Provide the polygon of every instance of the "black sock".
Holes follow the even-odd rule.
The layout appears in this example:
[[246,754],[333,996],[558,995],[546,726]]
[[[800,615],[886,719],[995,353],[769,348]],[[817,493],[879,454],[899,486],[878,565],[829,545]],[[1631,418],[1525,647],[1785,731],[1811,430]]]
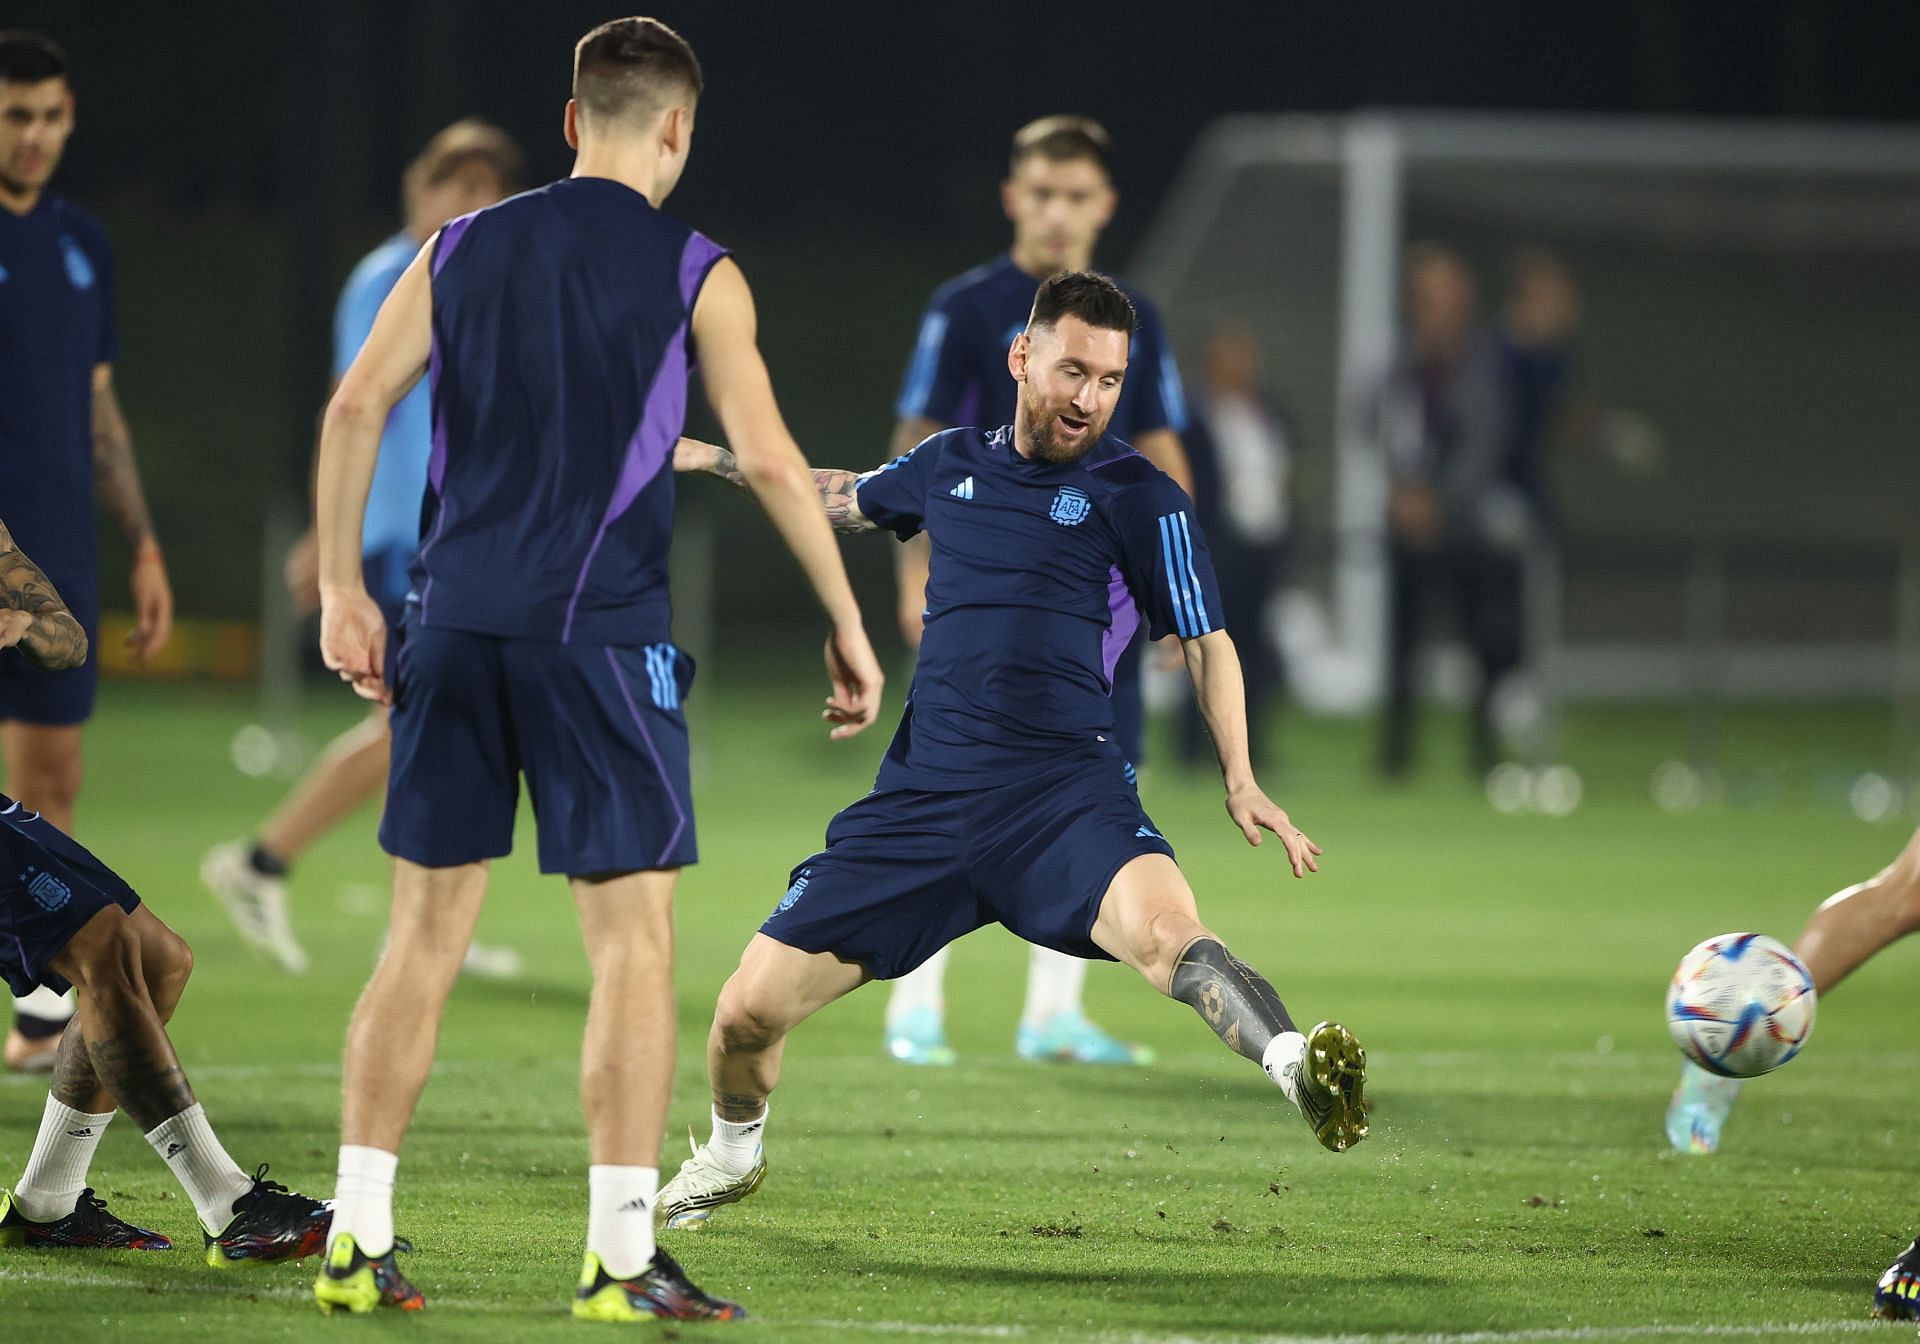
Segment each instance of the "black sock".
[[286,876],[290,865],[256,841],[252,846],[248,858],[249,865],[260,875],[279,878]]
[[1276,1035],[1297,1030],[1275,990],[1260,974],[1230,954],[1216,939],[1199,937],[1183,951],[1170,979],[1169,996],[1191,1005],[1228,1046],[1257,1063],[1262,1062],[1266,1048]]
[[34,1041],[41,1041],[60,1036],[70,1019],[48,1019],[16,1009],[14,1019],[15,1028],[24,1038]]

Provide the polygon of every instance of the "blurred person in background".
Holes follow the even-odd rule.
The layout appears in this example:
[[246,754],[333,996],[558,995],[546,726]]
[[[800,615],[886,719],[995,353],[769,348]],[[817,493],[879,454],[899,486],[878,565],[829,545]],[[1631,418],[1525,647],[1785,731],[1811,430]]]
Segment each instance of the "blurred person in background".
[[[1229,322],[1214,332],[1206,345],[1202,365],[1202,384],[1186,438],[1195,482],[1196,511],[1215,558],[1227,626],[1241,632],[1251,762],[1258,769],[1265,761],[1264,711],[1283,683],[1283,669],[1266,620],[1267,605],[1284,577],[1291,525],[1290,488],[1291,448],[1287,422],[1260,391],[1262,352],[1252,328],[1243,322]],[[1204,718],[1191,698],[1184,706],[1181,745],[1184,764],[1194,765],[1206,755]]]
[[[1104,128],[1088,117],[1060,115],[1038,119],[1016,132],[1000,198],[1015,233],[1010,251],[938,287],[930,300],[902,386],[888,460],[896,459],[936,432],[955,426],[1002,427],[1014,420],[1016,385],[1005,376],[1009,346],[1025,329],[1038,284],[1051,276],[1091,268],[1095,248],[1118,203],[1112,175],[1113,143]],[[1191,475],[1181,437],[1187,419],[1179,374],[1154,305],[1122,282],[1139,315],[1129,376],[1111,423],[1111,433],[1191,491]],[[1146,1063],[1149,1053],[1114,1038],[1087,1018],[1082,1004],[1086,962],[1037,946],[1030,953],[1027,995],[1016,1037],[1016,1051],[1027,1059],[1108,1064]],[[957,1057],[946,1041],[943,987],[948,955],[944,950],[895,982],[886,1013],[884,1048],[890,1057],[911,1064],[951,1065]],[[1141,688],[1142,635],[1137,634],[1117,663],[1112,684],[1116,733],[1131,770],[1141,761],[1144,712]],[[931,548],[923,536],[902,547],[898,564],[900,629],[910,648],[919,649]]]
[[[336,738],[250,838],[217,845],[204,856],[200,874],[244,939],[293,974],[305,973],[310,960],[292,931],[287,909],[287,882],[292,866],[310,847],[385,787],[390,751],[388,709],[377,705],[363,722]],[[475,118],[451,124],[431,139],[404,173],[402,188],[405,227],[360,260],[342,291],[335,313],[333,371],[335,387],[365,342],[381,305],[421,247],[448,221],[495,203],[519,188],[524,171],[524,152],[508,134]],[[399,627],[409,587],[408,568],[417,549],[432,443],[430,391],[424,380],[402,399],[387,419],[363,527],[363,561],[370,590],[392,630]],[[316,537],[311,526],[287,557],[286,574],[295,607],[305,616],[319,609]],[[511,949],[472,945],[464,968],[471,973],[511,976],[519,971],[519,956]]]
[[1576,278],[1563,260],[1548,248],[1535,246],[1522,249],[1511,262],[1501,322],[1494,335],[1505,362],[1510,411],[1506,479],[1524,500],[1534,522],[1544,530],[1552,531],[1556,514],[1546,482],[1547,439],[1565,399],[1573,368],[1571,344],[1581,322],[1581,303]]
[[[116,335],[113,264],[106,234],[96,219],[48,189],[75,125],[76,103],[65,52],[44,36],[13,30],[0,34],[0,476],[18,544],[43,566],[96,646],[100,601],[95,509],[108,514],[123,534],[133,558],[129,582],[136,616],[128,647],[142,661],[163,649],[171,631],[173,599],[115,388]],[[7,793],[70,835],[83,774],[82,734],[93,710],[98,674],[97,659],[52,673],[33,670],[17,650],[0,651],[0,749]],[[73,1015],[72,1000],[41,989],[17,1004],[3,1053],[8,1069],[51,1069],[62,1030]]]
[[1390,481],[1386,516],[1390,560],[1389,683],[1380,764],[1387,777],[1404,776],[1412,762],[1417,725],[1416,674],[1434,602],[1449,604],[1479,669],[1469,722],[1469,759],[1474,772],[1484,775],[1500,754],[1490,709],[1495,688],[1521,661],[1522,554],[1535,521],[1527,497],[1511,480],[1514,410],[1507,364],[1497,335],[1475,324],[1475,278],[1459,254],[1430,242],[1410,248],[1404,270],[1403,340],[1378,397],[1376,426]]

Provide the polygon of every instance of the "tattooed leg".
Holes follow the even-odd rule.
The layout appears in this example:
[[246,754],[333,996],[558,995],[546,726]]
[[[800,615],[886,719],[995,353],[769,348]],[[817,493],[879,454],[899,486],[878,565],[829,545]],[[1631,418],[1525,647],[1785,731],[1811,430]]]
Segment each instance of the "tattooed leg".
[[52,1077],[51,1094],[56,1100],[73,1109],[93,1114],[100,1114],[116,1109],[116,1103],[111,1093],[103,1086],[93,1068],[82,1021],[77,1014],[63,1033],[56,1053]]
[[[141,972],[155,1011],[162,1025],[169,1023],[191,973],[192,955],[189,946],[142,905],[127,918],[128,927],[139,942]],[[115,1100],[94,1069],[83,1020],[78,1014],[65,1031],[55,1058],[51,1091],[54,1098],[73,1109],[100,1114],[115,1109]]]
[[1181,953],[1170,978],[1168,995],[1194,1008],[1229,1048],[1259,1063],[1274,1036],[1297,1030],[1282,1001],[1265,978],[1230,953],[1213,937],[1195,938]]
[[[55,959],[55,967],[81,990],[77,1022],[84,1039],[93,1078],[146,1132],[194,1105],[195,1099],[169,1039],[148,985],[139,926],[119,909],[108,909],[95,916]],[[61,1044],[70,1061],[65,1079],[76,1091],[86,1084],[85,1072],[71,1056],[71,1027]]]

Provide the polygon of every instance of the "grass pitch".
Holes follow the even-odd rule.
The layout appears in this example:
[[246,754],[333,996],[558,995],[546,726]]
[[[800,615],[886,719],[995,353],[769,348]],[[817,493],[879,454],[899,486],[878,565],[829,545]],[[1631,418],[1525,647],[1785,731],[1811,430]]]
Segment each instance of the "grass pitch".
[[[1881,866],[1906,838],[1902,824],[1863,825],[1829,803],[1824,769],[1875,763],[1872,711],[1738,715],[1729,722],[1728,767],[1771,771],[1748,805],[1669,817],[1647,802],[1646,772],[1681,741],[1680,725],[1656,714],[1594,711],[1571,724],[1568,752],[1587,774],[1587,803],[1574,817],[1500,816],[1461,780],[1443,723],[1422,781],[1383,791],[1366,774],[1372,737],[1354,723],[1290,723],[1271,790],[1328,852],[1321,875],[1297,884],[1229,827],[1213,777],[1156,765],[1143,780],[1147,807],[1177,846],[1210,923],[1274,981],[1299,1019],[1341,1016],[1371,1049],[1374,1136],[1344,1157],[1325,1153],[1257,1070],[1118,967],[1095,968],[1088,1000],[1101,1022],[1160,1051],[1156,1068],[1110,1072],[1023,1064],[1011,1052],[1027,957],[1010,935],[985,930],[958,947],[948,985],[956,1070],[911,1070],[879,1055],[882,987],[830,1008],[796,1035],[771,1116],[769,1179],[757,1197],[668,1242],[700,1283],[743,1300],[755,1318],[742,1326],[639,1327],[649,1338],[711,1333],[742,1341],[981,1339],[1140,1341],[1538,1339],[1909,1337],[1864,1321],[1872,1280],[1920,1226],[1913,1193],[1913,949],[1894,948],[1827,1002],[1805,1058],[1749,1088],[1716,1159],[1669,1155],[1659,1125],[1678,1062],[1660,1020],[1665,978],[1695,940],[1736,927],[1794,938],[1817,899]],[[402,1163],[396,1218],[431,1308],[423,1318],[322,1321],[306,1293],[315,1263],[222,1273],[200,1263],[192,1210],[124,1117],[105,1139],[93,1176],[120,1211],[185,1243],[175,1254],[9,1252],[0,1257],[0,1319],[8,1339],[253,1340],[347,1335],[519,1341],[589,1332],[564,1314],[584,1241],[586,1153],[573,1080],[588,981],[564,886],[536,875],[527,832],[518,855],[498,865],[481,938],[518,945],[530,965],[522,984],[461,984]],[[173,1031],[199,1093],[235,1158],[315,1194],[331,1190],[343,1024],[381,936],[385,873],[369,813],[326,842],[295,874],[296,924],[317,969],[290,980],[246,952],[194,875],[205,846],[246,832],[280,788],[236,774],[227,748],[249,702],[219,693],[110,686],[93,730],[80,833],[196,945],[199,967]],[[667,1169],[707,1115],[700,1047],[718,984],[833,810],[866,790],[886,732],[829,746],[811,718],[814,692],[719,685],[693,701],[703,861],[680,889],[680,1057]],[[44,1084],[0,1078],[0,1180],[16,1174],[39,1117]],[[351,721],[353,706],[331,693],[311,701],[305,727],[316,740]]]

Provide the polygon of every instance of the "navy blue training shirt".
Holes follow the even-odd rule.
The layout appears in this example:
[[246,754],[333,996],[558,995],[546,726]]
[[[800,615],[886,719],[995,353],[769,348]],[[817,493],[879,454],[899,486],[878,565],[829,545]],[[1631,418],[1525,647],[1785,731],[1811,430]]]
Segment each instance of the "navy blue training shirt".
[[[1015,337],[1025,329],[1040,282],[1004,255],[949,281],[936,290],[925,314],[895,409],[900,418],[924,418],[946,426],[1011,424],[1014,420],[1018,386],[1007,370],[1007,352]],[[1109,434],[1124,441],[1155,429],[1185,430],[1188,417],[1179,374],[1154,305],[1123,282],[1116,281],[1132,300],[1138,319],[1130,350],[1130,372],[1110,422]]]
[[0,207],[0,514],[22,550],[41,566],[90,632],[97,621],[98,556],[95,541],[92,423],[92,374],[97,365],[113,362],[117,355],[112,260],[105,232],[92,216],[51,193],[45,193],[24,217]]
[[932,435],[911,452],[858,480],[856,499],[863,515],[904,540],[924,529],[932,541],[926,624],[909,701],[877,780],[877,787],[943,791],[986,787],[1076,754],[1120,760],[1110,696],[1114,665],[1144,612],[1151,637],[1193,638],[1224,628],[1223,609],[1207,548],[1184,491],[1143,457],[1108,437],[1081,463],[1056,466],[1020,456],[1010,427],[989,432],[961,427]]
[[562,180],[452,221],[439,233],[431,258],[433,431],[421,549],[411,569],[417,618],[423,625],[498,636],[598,645],[638,645],[668,641],[670,618],[666,568],[674,497],[671,455],[683,427],[691,357],[690,319],[699,291],[725,250],[612,179],[583,177]]

